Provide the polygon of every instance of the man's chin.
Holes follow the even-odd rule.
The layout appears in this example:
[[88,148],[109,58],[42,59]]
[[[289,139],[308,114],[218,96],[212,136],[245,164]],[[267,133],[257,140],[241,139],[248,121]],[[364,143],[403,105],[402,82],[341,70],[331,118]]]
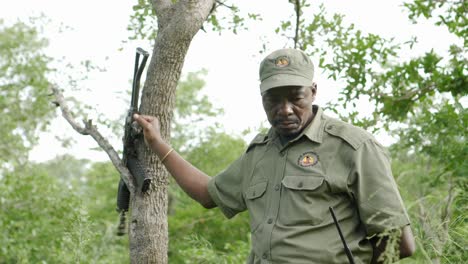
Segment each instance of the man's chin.
[[296,129],[291,129],[277,128],[276,130],[279,135],[284,138],[289,138],[291,139],[299,135],[299,133],[301,132]]

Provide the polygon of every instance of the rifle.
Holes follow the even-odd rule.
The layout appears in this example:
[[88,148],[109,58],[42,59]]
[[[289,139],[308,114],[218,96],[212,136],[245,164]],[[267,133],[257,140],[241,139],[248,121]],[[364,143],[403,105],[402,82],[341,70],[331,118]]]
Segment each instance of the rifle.
[[[146,175],[144,168],[137,157],[135,142],[137,139],[141,138],[142,134],[133,124],[133,115],[137,113],[139,96],[140,81],[149,53],[138,47],[136,51],[135,65],[133,77],[132,94],[130,105],[125,121],[123,143],[123,154],[122,163],[128,168],[136,183],[138,189],[144,194],[148,189],[152,180]],[[130,198],[130,191],[122,179],[120,179],[118,187],[117,200],[117,210],[120,214],[120,221],[118,226],[117,235],[121,236],[125,234],[125,215],[129,208]],[[144,57],[140,64],[140,55]]]
[[334,211],[332,207],[329,207],[329,209],[336,227],[337,227],[338,232],[344,247],[345,252],[348,258],[349,263],[351,264],[355,264],[355,262],[352,253],[347,244],[341,231],[341,229],[335,215]]

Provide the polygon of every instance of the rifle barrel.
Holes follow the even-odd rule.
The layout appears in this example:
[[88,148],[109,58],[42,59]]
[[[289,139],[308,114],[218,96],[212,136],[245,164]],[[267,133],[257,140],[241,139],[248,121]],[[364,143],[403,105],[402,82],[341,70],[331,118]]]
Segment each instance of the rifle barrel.
[[[136,109],[137,109],[138,105],[139,94],[140,82],[141,76],[145,67],[147,59],[148,59],[149,53],[140,48],[137,48],[135,60],[134,74],[132,87],[131,108]],[[142,54],[143,58],[140,64],[139,59],[139,58]]]

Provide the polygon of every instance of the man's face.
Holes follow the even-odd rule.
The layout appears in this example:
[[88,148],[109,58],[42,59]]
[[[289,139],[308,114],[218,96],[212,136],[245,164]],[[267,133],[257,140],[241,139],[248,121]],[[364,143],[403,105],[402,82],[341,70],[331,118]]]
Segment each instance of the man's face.
[[294,86],[284,86],[270,89],[266,93],[262,95],[263,106],[269,121],[272,126],[281,136],[289,138],[296,136],[310,123],[313,117],[312,104],[315,99],[316,91],[316,86],[315,83],[312,87]]

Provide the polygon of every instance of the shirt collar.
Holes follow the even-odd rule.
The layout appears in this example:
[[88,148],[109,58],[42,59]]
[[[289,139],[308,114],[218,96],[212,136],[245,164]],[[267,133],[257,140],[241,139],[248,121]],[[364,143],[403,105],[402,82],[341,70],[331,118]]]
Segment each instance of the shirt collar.
[[310,139],[310,140],[318,143],[322,143],[323,133],[324,129],[323,128],[325,124],[324,120],[324,116],[322,108],[316,105],[313,105],[313,110],[315,113],[315,115],[312,121],[304,130],[298,138],[303,135],[304,135]]

